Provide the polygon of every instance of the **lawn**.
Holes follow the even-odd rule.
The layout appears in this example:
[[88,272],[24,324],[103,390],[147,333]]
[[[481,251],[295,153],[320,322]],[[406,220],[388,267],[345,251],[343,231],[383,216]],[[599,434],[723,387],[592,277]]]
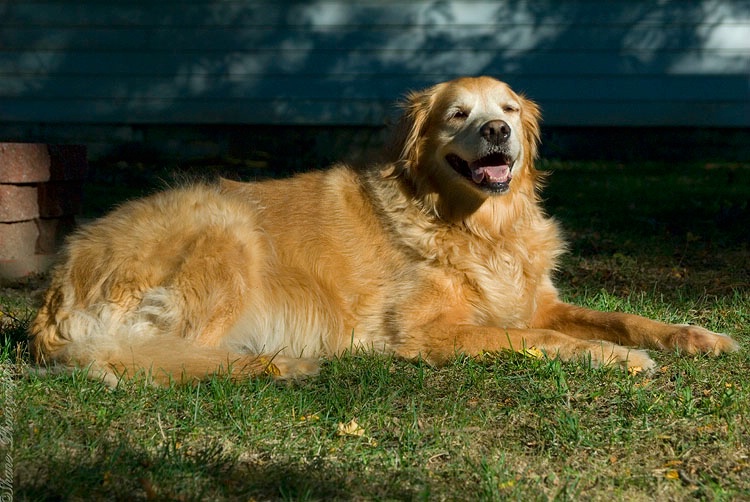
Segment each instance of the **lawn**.
[[[219,377],[192,387],[151,388],[135,380],[112,390],[78,372],[71,375],[28,375],[28,357],[20,340],[37,303],[43,278],[0,290],[1,391],[0,448],[0,482],[7,481],[12,466],[14,495],[19,499],[234,500],[619,500],[750,499],[750,351],[718,358],[653,352],[660,369],[647,377],[510,353],[488,355],[481,359],[459,358],[445,368],[358,352],[325,362],[319,377],[286,385],[263,378],[237,384]],[[570,247],[557,278],[565,299],[594,308],[624,310],[671,322],[694,322],[733,335],[745,348],[750,341],[750,256],[747,231],[750,226],[750,165],[546,163],[542,167],[553,172],[544,191],[545,207],[565,226]],[[113,193],[109,188],[90,187],[91,193]],[[7,485],[0,484],[0,495],[8,493]]]

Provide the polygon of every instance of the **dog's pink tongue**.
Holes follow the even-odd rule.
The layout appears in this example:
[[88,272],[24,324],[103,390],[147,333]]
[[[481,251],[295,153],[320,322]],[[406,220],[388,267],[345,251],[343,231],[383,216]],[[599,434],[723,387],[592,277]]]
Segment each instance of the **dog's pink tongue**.
[[507,182],[510,176],[510,169],[508,165],[500,165],[498,166],[485,166],[472,169],[472,178],[475,183],[479,184],[485,179],[491,183],[503,183]]

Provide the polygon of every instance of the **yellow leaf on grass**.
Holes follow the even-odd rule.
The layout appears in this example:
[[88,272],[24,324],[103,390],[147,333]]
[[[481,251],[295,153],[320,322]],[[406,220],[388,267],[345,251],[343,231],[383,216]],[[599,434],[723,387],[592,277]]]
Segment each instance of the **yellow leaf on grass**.
[[635,376],[643,372],[643,367],[639,366],[633,366],[628,368],[628,372],[631,376]]
[[521,349],[517,351],[519,353],[525,356],[534,358],[538,359],[542,359],[544,357],[544,353],[539,349],[533,346]]
[[266,366],[264,370],[265,374],[276,377],[281,376],[281,372],[277,365],[276,365],[270,360],[264,357],[259,357],[259,361],[261,364]]
[[667,470],[664,476],[666,479],[675,480],[679,479],[679,474],[677,470]]
[[353,419],[347,423],[338,423],[337,434],[340,436],[349,436],[360,437],[364,435],[364,429]]

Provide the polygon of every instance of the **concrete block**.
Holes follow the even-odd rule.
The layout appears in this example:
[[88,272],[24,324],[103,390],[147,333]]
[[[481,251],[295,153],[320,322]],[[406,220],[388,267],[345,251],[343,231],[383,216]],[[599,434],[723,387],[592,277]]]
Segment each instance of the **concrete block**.
[[5,223],[31,220],[39,216],[38,192],[35,186],[5,184],[0,184],[0,221]]
[[26,257],[14,259],[4,259],[0,258],[0,284],[7,282],[11,283],[15,280],[34,274],[42,273],[49,269],[54,263],[56,259],[56,255],[45,255],[37,254]]
[[29,221],[10,223],[0,223],[0,259],[15,259],[28,257],[36,253],[37,240],[39,236],[39,231],[37,223],[33,221]]
[[74,215],[81,211],[82,185],[88,170],[86,147],[75,145],[60,145],[0,143],[0,280],[13,280],[30,274],[44,272],[53,261],[56,251],[66,236],[75,226]]
[[48,147],[44,144],[0,143],[0,183],[36,183],[50,180],[50,157]]

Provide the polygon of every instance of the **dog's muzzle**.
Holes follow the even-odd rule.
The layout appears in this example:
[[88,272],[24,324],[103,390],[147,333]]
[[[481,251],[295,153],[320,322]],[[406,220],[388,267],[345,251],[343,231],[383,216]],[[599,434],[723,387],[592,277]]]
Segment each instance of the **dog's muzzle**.
[[469,180],[482,190],[498,194],[508,192],[512,176],[513,160],[505,154],[500,152],[495,152],[470,162],[463,159],[455,154],[449,154],[445,159],[458,174]]

